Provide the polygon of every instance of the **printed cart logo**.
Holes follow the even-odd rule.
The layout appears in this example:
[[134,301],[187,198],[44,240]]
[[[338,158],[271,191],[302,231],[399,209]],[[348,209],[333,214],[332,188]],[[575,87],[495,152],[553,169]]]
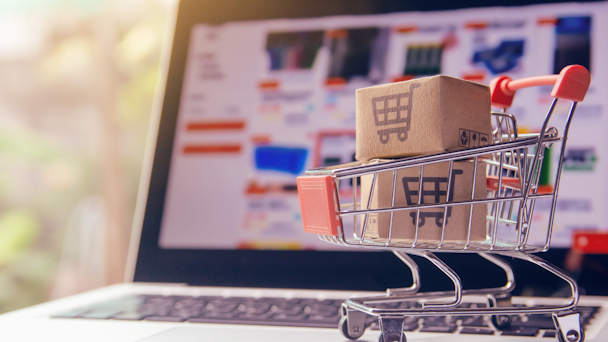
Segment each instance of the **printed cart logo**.
[[411,84],[408,92],[372,98],[372,104],[375,126],[381,128],[377,131],[381,144],[388,144],[390,135],[396,133],[399,141],[404,142],[407,138],[410,127],[413,92],[415,88],[420,87],[420,83]]
[[489,138],[488,134],[485,134],[469,130],[461,129],[459,131],[459,147],[472,147],[485,146],[489,144]]
[[[447,191],[440,189],[443,183],[447,189],[448,177],[423,177],[422,197],[421,204],[431,204],[446,203],[441,200],[447,195]],[[409,206],[418,204],[418,199],[412,199],[419,195],[419,177],[403,177],[402,181],[407,204]],[[420,212],[419,227],[421,227],[425,225],[426,218],[435,218],[435,223],[438,227],[442,228],[444,214],[443,210],[432,212]],[[457,175],[462,175],[464,170],[453,169],[449,190],[450,196],[447,201],[448,202],[453,201],[455,179]],[[447,225],[452,212],[452,205],[447,208],[446,220],[445,224]],[[413,210],[410,214],[413,223],[415,226],[417,213],[417,212]],[[424,185],[430,185],[431,190],[425,190],[426,186]],[[414,183],[413,189],[410,189],[409,183]],[[433,200],[430,202],[424,199],[429,197]]]

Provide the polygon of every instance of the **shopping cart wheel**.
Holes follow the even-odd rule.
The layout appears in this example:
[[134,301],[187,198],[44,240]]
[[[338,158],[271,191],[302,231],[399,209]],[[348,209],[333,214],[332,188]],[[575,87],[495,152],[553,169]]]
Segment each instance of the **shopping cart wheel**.
[[355,340],[361,337],[363,334],[365,330],[365,325],[361,328],[355,329],[350,329],[355,331],[349,332],[348,325],[348,317],[346,316],[342,316],[339,322],[339,328],[343,335],[345,337],[351,340]]
[[[559,342],[583,342],[585,339],[585,335],[584,330],[581,330],[580,335],[573,333],[571,334],[567,334],[568,338],[569,339],[565,340],[564,339],[561,332],[559,330],[557,334],[556,334]],[[580,336],[580,339],[576,339]],[[571,332],[576,332],[574,331],[573,331]]]
[[[384,334],[382,333],[379,335],[378,342],[385,342],[384,339]],[[391,336],[394,337],[387,342],[399,342],[397,336]],[[402,333],[402,338],[401,342],[407,342],[407,339],[405,333]]]
[[[511,294],[506,294],[492,295],[488,295],[488,301],[489,307],[504,308],[511,307]],[[500,331],[509,329],[512,321],[512,317],[508,315],[491,315],[491,322],[495,329],[500,330]]]
[[494,315],[492,316],[491,317],[491,322],[494,327],[498,330],[502,331],[508,329],[511,325],[512,320],[511,316],[505,315]]

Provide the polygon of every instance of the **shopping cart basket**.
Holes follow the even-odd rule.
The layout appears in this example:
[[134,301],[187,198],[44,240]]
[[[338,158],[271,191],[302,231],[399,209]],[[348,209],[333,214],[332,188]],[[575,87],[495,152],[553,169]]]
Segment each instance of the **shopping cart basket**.
[[[367,315],[378,316],[381,332],[379,342],[405,341],[403,328],[406,318],[411,317],[446,315],[450,316],[488,315],[496,329],[504,329],[509,326],[510,315],[552,313],[559,341],[583,342],[584,334],[576,307],[579,297],[577,284],[568,274],[534,254],[549,249],[562,167],[569,128],[578,102],[583,100],[590,83],[590,73],[582,66],[575,65],[564,68],[559,75],[544,76],[513,80],[505,76],[498,77],[491,82],[492,105],[504,110],[492,114],[495,121],[492,144],[457,151],[372,163],[357,162],[344,165],[310,170],[297,180],[305,232],[317,233],[321,240],[341,246],[370,248],[390,250],[408,266],[412,272],[413,286],[406,288],[388,289],[386,295],[348,299],[342,306],[341,331],[346,338],[355,339],[361,336],[366,328]],[[533,263],[567,282],[572,294],[567,304],[544,306],[518,306],[511,303],[510,293],[516,284],[511,266],[495,255],[511,257]],[[503,270],[508,282],[503,287],[465,290],[458,275],[433,252],[460,252],[477,253]],[[515,117],[505,111],[511,104],[516,90],[527,87],[553,85],[553,99],[539,134],[519,134]],[[418,267],[408,254],[426,258],[448,276],[454,284],[454,291],[420,292],[420,279]],[[447,184],[433,203],[424,202],[425,166],[429,169],[438,162],[448,166]],[[453,200],[455,164],[464,160],[473,163],[471,197],[466,200]],[[417,194],[409,193],[415,200],[408,199],[407,205],[396,205],[398,173],[411,168],[419,173]],[[464,207],[469,213],[467,237],[459,240],[446,239],[446,227],[451,210]],[[560,144],[553,188],[539,186],[541,169],[547,148],[553,146],[554,152]],[[392,195],[389,206],[371,205],[378,177],[392,175]],[[420,228],[428,211],[433,211],[441,228],[440,238],[429,241],[420,238]],[[561,136],[557,129],[549,126],[559,98],[572,101]],[[487,207],[485,240],[472,239],[473,207]],[[412,239],[395,238],[400,224],[394,224],[394,217],[408,211],[414,219],[415,232]],[[460,306],[463,295],[487,295],[490,303],[484,308]],[[539,224],[531,219],[537,202],[549,203],[546,224]],[[376,229],[378,215],[388,216],[388,236],[381,237],[369,233]],[[423,305],[409,305],[407,309],[399,308],[399,303],[420,301]],[[487,196],[482,198],[476,196],[477,186],[486,191]],[[340,183],[352,186],[352,196]],[[478,174],[478,166],[486,170],[486,175]],[[360,194],[366,183],[366,197]],[[480,182],[477,178],[485,176],[486,182]]]

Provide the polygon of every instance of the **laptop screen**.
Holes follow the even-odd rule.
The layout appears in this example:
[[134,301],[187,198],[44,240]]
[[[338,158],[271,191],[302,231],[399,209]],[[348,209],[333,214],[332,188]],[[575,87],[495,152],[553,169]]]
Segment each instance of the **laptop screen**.
[[[605,4],[560,4],[505,8],[498,7],[428,12],[394,12],[381,6],[394,2],[363,2],[367,7],[350,8],[344,1],[330,1],[339,6],[331,10],[275,6],[274,12],[256,13],[245,11],[254,4],[242,3],[242,9],[228,7],[215,17],[198,14],[206,5],[182,0],[178,20],[144,224],[136,274],[143,281],[156,277],[142,269],[158,267],[161,256],[164,264],[175,266],[175,274],[163,273],[159,281],[178,281],[177,270],[196,264],[204,270],[210,260],[225,259],[228,264],[215,269],[221,278],[221,267],[236,269],[243,266],[243,258],[262,263],[279,255],[286,260],[299,260],[292,268],[300,271],[314,269],[317,261],[332,255],[331,269],[340,265],[336,252],[360,260],[390,264],[391,255],[375,256],[329,244],[303,230],[295,179],[307,169],[350,162],[355,158],[355,89],[442,73],[486,84],[495,76],[504,73],[514,79],[557,72],[568,64],[582,64],[593,72],[606,49],[594,33],[599,18],[606,10]],[[603,150],[601,141],[589,139],[588,131],[601,116],[603,99],[591,95],[605,85],[594,82],[587,100],[579,106],[581,126],[571,132],[554,233],[551,247],[570,247],[573,229],[601,227],[605,219],[602,194],[583,194],[579,191],[582,184],[608,185],[597,169],[597,154]],[[520,91],[510,111],[518,117],[521,133],[539,131],[548,106],[547,88]],[[198,277],[184,282],[240,286],[239,281],[230,283]],[[539,201],[535,215],[547,215],[549,204]],[[554,175],[556,156],[547,159],[546,172]],[[380,289],[387,282],[374,279],[367,288]],[[313,287],[336,288],[317,282]],[[559,108],[557,116],[563,116],[567,108]],[[369,266],[377,272],[381,272],[381,266]],[[544,241],[545,236],[531,237]],[[263,281],[254,284],[269,286]]]
[[[408,13],[281,20],[231,22],[220,25],[197,24],[191,27],[190,37],[159,243],[162,248],[329,249],[334,247],[303,231],[295,178],[307,169],[355,161],[355,89],[439,73],[487,83],[497,74],[507,74],[514,79],[557,71],[567,64],[576,63],[590,67],[592,15],[590,11],[573,15],[565,7],[552,5],[535,8],[522,14],[519,9],[472,9],[452,12]],[[569,247],[572,229],[602,226],[603,214],[589,207],[604,199],[581,198],[581,194],[566,185],[561,195],[553,247]],[[519,130],[538,131],[548,107],[546,89],[519,92],[512,110],[519,118]],[[575,133],[567,166],[593,169],[593,155],[600,146],[583,146]],[[581,36],[576,46],[561,46],[562,25],[570,35]],[[547,215],[551,200],[539,203],[536,216]],[[590,111],[600,110],[590,97],[580,106]],[[548,16],[558,22],[538,24]],[[592,211],[581,217],[580,210]],[[546,172],[554,172],[548,164]]]

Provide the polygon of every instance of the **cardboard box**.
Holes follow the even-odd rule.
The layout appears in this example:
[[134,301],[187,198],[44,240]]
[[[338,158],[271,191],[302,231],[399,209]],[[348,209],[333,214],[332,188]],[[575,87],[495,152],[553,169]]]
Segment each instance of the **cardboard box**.
[[[423,204],[446,203],[449,171],[449,162],[424,165],[423,186]],[[420,167],[398,170],[395,198],[395,207],[418,205],[418,199]],[[473,177],[474,163],[470,161],[454,162],[453,169],[450,195],[453,201],[463,201],[471,199],[473,188]],[[444,241],[467,241],[470,205],[458,205],[448,207]],[[444,208],[421,209],[419,221],[418,241],[440,241],[444,214]],[[413,241],[415,232],[415,222],[417,210],[394,211],[392,234],[391,242]],[[386,208],[391,208],[392,196],[393,171],[378,173],[371,203],[371,209]],[[369,214],[365,237],[373,239],[387,239],[389,235],[390,213]],[[474,205],[471,232],[471,241],[482,241],[486,239],[486,224],[487,204]],[[486,185],[486,164],[480,161],[477,168],[475,199],[482,199],[487,198]],[[362,208],[367,205],[371,187],[373,175],[366,175],[361,177],[361,198]],[[358,222],[363,222],[364,217],[362,214]],[[382,161],[375,160],[369,163],[377,163]]]
[[391,158],[436,153],[491,144],[491,111],[489,86],[441,75],[419,79],[358,89],[356,91],[356,160],[366,161],[376,158]]

